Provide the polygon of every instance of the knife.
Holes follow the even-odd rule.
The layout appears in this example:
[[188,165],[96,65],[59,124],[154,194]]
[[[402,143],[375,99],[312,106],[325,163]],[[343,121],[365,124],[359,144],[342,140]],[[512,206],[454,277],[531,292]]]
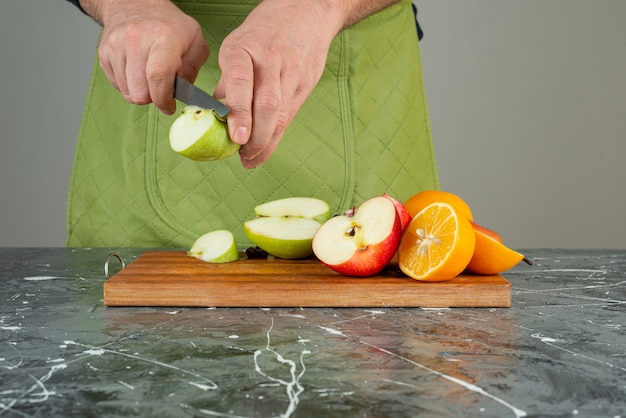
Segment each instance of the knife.
[[224,120],[229,112],[230,108],[212,96],[203,91],[184,79],[176,75],[174,97],[186,104],[193,105],[206,109],[211,109],[220,120]]

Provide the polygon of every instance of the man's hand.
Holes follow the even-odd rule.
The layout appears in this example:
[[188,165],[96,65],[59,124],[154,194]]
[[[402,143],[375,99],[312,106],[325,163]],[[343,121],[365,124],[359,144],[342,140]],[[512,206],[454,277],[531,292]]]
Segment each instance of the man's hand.
[[120,91],[128,102],[136,104],[145,104],[153,102],[165,114],[173,114],[177,106],[173,97],[175,74],[194,82],[200,68],[209,56],[209,48],[204,39],[199,25],[196,20],[184,13],[168,0],[145,0],[141,1],[115,0],[98,1],[94,0],[80,0],[84,10],[103,25],[103,31],[98,51],[101,67],[112,85]]
[[244,167],[253,168],[268,160],[280,141],[285,130],[322,76],[331,42],[342,29],[398,0],[318,0],[304,2],[300,0],[264,0],[253,10],[240,27],[236,28],[223,42],[218,57],[222,75],[215,92],[216,96],[225,98],[231,110],[228,116],[229,131],[233,141],[241,145],[240,157]]
[[341,27],[321,6],[322,2],[302,2],[295,0],[265,0],[254,9],[240,27],[234,30],[222,43],[218,57],[222,75],[215,92],[216,96],[225,98],[231,110],[228,116],[230,135],[234,142],[243,145],[240,154],[243,165],[249,168],[257,166],[268,159],[275,149],[288,125],[320,79],[325,65],[330,43]]

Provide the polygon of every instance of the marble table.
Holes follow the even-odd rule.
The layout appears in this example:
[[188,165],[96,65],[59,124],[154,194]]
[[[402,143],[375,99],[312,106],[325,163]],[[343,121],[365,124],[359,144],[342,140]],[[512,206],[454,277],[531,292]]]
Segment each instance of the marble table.
[[[103,263],[111,249],[25,248],[0,248],[0,417],[107,416],[210,417],[523,417],[626,417],[626,251],[532,249],[524,251],[535,265],[521,264],[503,275],[512,283],[512,308],[419,309],[184,308],[106,308],[102,304]],[[146,249],[116,249],[129,263]]]

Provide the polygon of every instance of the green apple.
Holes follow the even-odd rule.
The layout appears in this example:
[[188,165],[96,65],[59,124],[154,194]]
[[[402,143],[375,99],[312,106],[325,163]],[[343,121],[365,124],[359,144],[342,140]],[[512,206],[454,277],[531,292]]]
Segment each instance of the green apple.
[[304,258],[313,255],[312,240],[317,229],[330,217],[330,210],[328,204],[320,199],[304,197],[291,197],[268,202],[255,207],[255,213],[258,217],[244,223],[244,231],[251,241],[269,254],[279,258],[290,259]]
[[217,230],[205,234],[201,236],[196,240],[187,253],[189,256],[197,258],[210,263],[222,263],[235,261],[239,259],[239,252],[233,235],[230,231],[224,230]]
[[230,139],[226,123],[217,119],[212,110],[190,105],[183,108],[182,112],[174,121],[170,128],[169,134],[170,146],[176,152],[188,158],[198,161],[212,161],[226,158],[234,154],[240,149],[240,145],[236,144]]

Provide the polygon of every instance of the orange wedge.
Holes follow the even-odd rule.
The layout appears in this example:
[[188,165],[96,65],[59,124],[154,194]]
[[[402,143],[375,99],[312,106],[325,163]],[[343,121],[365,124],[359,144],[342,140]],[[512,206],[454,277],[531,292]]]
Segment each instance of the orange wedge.
[[471,222],[473,227],[475,231],[475,233],[488,236],[500,243],[504,243],[500,235],[496,232],[492,230],[475,223],[476,222]]
[[417,280],[431,282],[448,280],[454,278],[464,271],[473,255],[475,247],[476,235],[470,221],[451,204],[440,202],[436,202],[428,205],[415,215],[403,235],[398,252],[399,256],[398,263],[401,270],[407,275]]
[[476,239],[474,254],[467,266],[468,270],[476,274],[489,275],[500,273],[510,269],[525,259],[524,255],[504,245],[499,235],[493,231],[479,225],[473,223]]
[[462,215],[471,220],[473,220],[473,216],[470,207],[464,200],[454,193],[438,190],[423,190],[410,197],[404,204],[411,216],[414,216],[424,208],[432,203],[439,202],[447,203],[451,205]]

